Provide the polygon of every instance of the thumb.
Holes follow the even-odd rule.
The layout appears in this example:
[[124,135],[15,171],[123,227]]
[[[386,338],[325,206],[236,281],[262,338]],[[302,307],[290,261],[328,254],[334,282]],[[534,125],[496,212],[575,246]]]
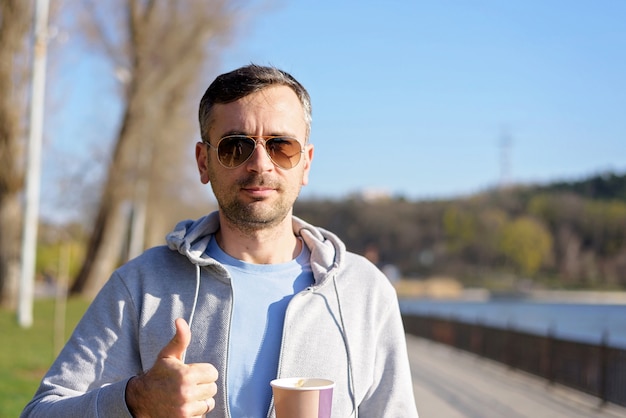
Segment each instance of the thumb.
[[186,321],[179,317],[175,322],[176,332],[174,336],[167,345],[163,348],[159,354],[159,358],[174,358],[183,361],[187,347],[189,346],[191,339],[191,331]]

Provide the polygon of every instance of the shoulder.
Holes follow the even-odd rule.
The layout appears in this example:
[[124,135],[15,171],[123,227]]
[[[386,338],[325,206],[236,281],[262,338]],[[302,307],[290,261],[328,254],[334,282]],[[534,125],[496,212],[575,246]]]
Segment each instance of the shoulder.
[[150,288],[156,286],[160,287],[172,285],[188,277],[191,280],[195,278],[194,265],[184,256],[172,250],[165,246],[158,246],[146,250],[144,253],[122,265],[114,272],[113,276],[117,276],[130,290],[145,292]]
[[387,297],[396,298],[396,293],[393,286],[385,274],[373,263],[363,256],[352,252],[346,252],[343,265],[341,267],[339,277],[346,282],[346,285],[363,287],[380,297]]
[[346,268],[357,269],[361,271],[367,272],[374,275],[379,275],[384,276],[378,267],[365,257],[363,255],[357,254],[346,250],[344,262]]
[[190,264],[187,258],[177,252],[170,249],[167,246],[163,245],[150,248],[146,250],[140,255],[130,260],[121,266],[118,271],[126,273],[131,271],[142,270],[147,270],[167,268],[169,266],[183,264]]

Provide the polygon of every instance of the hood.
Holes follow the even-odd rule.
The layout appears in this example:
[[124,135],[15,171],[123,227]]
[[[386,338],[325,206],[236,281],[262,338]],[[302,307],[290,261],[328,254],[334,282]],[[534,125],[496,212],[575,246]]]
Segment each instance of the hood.
[[[345,256],[346,250],[344,243],[334,234],[322,228],[316,227],[293,215],[292,220],[294,234],[301,237],[311,252],[311,266],[316,282],[319,283],[335,269],[340,267]],[[214,212],[196,220],[187,220],[179,222],[171,233],[167,234],[166,241],[169,248],[185,256],[195,265],[202,266],[214,264],[215,260],[207,256],[205,252],[212,236],[219,228],[219,219],[218,212]]]
[[213,264],[214,260],[204,254],[212,236],[219,228],[219,219],[217,211],[196,220],[187,220],[179,222],[175,227],[173,231],[166,236],[166,241],[169,249],[176,251],[185,256],[195,265],[203,266]]

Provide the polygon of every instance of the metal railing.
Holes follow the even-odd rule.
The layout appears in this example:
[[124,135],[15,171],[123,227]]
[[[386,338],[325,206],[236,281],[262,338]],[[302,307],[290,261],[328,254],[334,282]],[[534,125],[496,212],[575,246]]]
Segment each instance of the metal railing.
[[607,337],[598,345],[558,339],[550,334],[544,336],[527,333],[511,329],[506,329],[438,317],[403,314],[404,327],[407,333],[452,346],[504,364],[512,368],[521,370],[544,378],[551,382],[564,385],[598,397],[601,401],[626,406],[626,350],[606,345]]

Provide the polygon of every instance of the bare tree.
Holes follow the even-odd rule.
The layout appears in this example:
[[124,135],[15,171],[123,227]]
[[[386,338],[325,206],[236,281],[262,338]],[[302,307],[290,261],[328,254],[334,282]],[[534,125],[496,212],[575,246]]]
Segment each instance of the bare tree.
[[26,103],[28,80],[29,48],[27,35],[31,26],[32,11],[31,2],[20,0],[1,0],[0,5],[0,180],[0,303],[7,308],[15,308],[19,276],[19,250],[21,210],[20,193],[23,187],[24,174],[21,162],[23,158],[23,143],[26,121]]
[[188,100],[195,97],[191,93],[203,77],[208,59],[233,28],[234,18],[233,2],[226,0],[190,0],[182,2],[175,0],[120,0],[108,2],[84,1],[90,11],[92,34],[114,64],[116,73],[122,82],[123,117],[108,168],[108,173],[83,266],[71,289],[72,292],[92,296],[97,292],[121,259],[121,253],[128,230],[128,207],[132,207],[134,217],[141,216],[158,224],[159,203],[175,200],[181,188],[173,186],[181,181],[180,150],[188,149],[183,142],[190,138],[191,126],[195,125],[195,112],[186,112]]

